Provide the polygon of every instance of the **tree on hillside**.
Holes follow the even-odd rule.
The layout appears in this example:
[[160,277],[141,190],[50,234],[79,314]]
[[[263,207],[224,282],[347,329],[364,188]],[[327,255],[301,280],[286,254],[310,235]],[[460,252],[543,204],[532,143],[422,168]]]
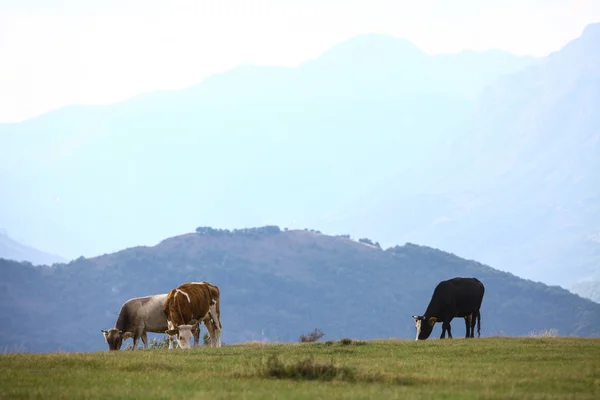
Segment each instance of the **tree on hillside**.
[[270,235],[277,234],[281,233],[281,229],[277,226],[272,225],[267,226],[252,228],[235,229],[231,231],[227,229],[216,229],[209,227],[200,227],[196,228],[196,232],[200,235],[209,236],[247,236]]
[[360,238],[359,241],[361,243],[363,243],[374,246],[381,248],[378,242],[376,243],[375,243],[371,240],[367,238]]

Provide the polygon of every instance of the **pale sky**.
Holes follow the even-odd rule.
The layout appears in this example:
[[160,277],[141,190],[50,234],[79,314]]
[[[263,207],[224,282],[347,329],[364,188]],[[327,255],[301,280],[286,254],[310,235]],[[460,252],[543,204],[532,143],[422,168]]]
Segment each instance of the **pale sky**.
[[265,0],[102,0],[0,0],[0,122],[17,122],[69,104],[106,104],[146,92],[187,87],[200,82],[207,76],[244,64],[293,66],[315,57],[335,44],[361,33],[381,33],[408,39],[427,53],[446,53],[464,50],[502,49],[516,54],[542,56],[559,49],[567,42],[579,36],[587,24],[600,21],[600,0]]

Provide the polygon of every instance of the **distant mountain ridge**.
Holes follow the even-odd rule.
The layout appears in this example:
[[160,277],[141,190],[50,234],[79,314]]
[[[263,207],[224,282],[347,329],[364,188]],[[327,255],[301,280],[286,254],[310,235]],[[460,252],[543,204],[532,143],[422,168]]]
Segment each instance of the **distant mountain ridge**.
[[[600,234],[597,183],[598,160],[599,102],[598,24],[589,25],[579,38],[542,60],[522,59],[499,52],[430,56],[404,40],[378,35],[359,36],[341,44],[297,68],[242,67],[214,76],[187,90],[149,94],[107,107],[73,107],[20,124],[0,125],[0,183],[9,193],[0,200],[0,220],[20,221],[10,228],[34,245],[71,256],[100,254],[141,243],[150,244],[188,229],[187,221],[226,227],[277,224],[292,227],[314,226],[327,233],[361,233],[385,244],[415,242],[446,250],[525,277],[567,287],[583,279],[597,279],[600,248],[592,238]],[[34,232],[24,229],[34,221],[44,228]]]
[[570,289],[572,292],[577,294],[585,298],[587,298],[597,303],[600,303],[600,281],[593,281],[585,281],[579,282],[571,286]]
[[49,254],[44,252],[22,244],[10,238],[5,231],[0,230],[0,258],[17,261],[26,261],[38,265],[51,265],[55,263],[59,263],[66,262],[67,260],[59,256],[53,254]]
[[437,170],[412,170],[428,183],[407,193],[395,187],[404,185],[402,176],[382,182],[378,188],[370,191],[368,201],[351,203],[341,212],[348,221],[342,226],[324,224],[318,225],[324,230],[352,231],[359,221],[366,225],[367,234],[389,243],[389,238],[396,242],[409,241],[423,243],[472,258],[525,277],[567,287],[579,281],[600,279],[600,242],[594,238],[600,237],[600,187],[596,182],[600,181],[600,115],[596,110],[600,109],[600,55],[595,49],[600,47],[600,24],[592,24],[577,38],[558,51],[513,74],[506,74],[484,89],[474,109],[473,117],[459,130],[454,131]]
[[[0,125],[0,183],[7,194],[0,199],[0,221],[19,221],[7,227],[34,245],[50,249],[70,257],[101,254],[139,243],[153,243],[164,235],[184,231],[190,219],[221,226],[242,226],[299,221],[305,226],[317,226],[338,209],[341,202],[358,197],[383,178],[431,163],[452,140],[446,131],[460,126],[471,112],[476,94],[502,74],[515,72],[534,60],[506,55],[503,63],[497,65],[482,59],[499,58],[497,53],[470,53],[442,56],[428,56],[404,40],[380,35],[366,35],[350,39],[297,68],[261,67],[241,67],[209,78],[186,90],[148,94],[109,106],[72,106],[22,123]],[[41,228],[35,232],[27,228],[35,222]],[[424,158],[418,154],[421,149],[429,154]]]
[[[600,234],[600,178],[600,86],[600,53],[592,49],[600,48],[600,24],[592,24],[585,29],[581,37],[569,43],[559,51],[519,72],[501,77],[496,84],[485,89],[478,105],[479,111],[470,131],[463,136],[463,141],[456,143],[453,151],[468,156],[461,161],[465,164],[451,171],[463,178],[462,193],[468,191],[475,206],[470,212],[470,221],[460,222],[457,216],[446,215],[452,221],[415,237],[436,246],[442,246],[439,238],[443,234],[443,248],[458,252],[513,271],[519,271],[521,276],[543,278],[547,282],[569,284],[579,280],[600,279],[600,242],[593,239]],[[469,248],[466,242],[458,243],[451,238],[485,237],[485,242]]]
[[[81,258],[64,265],[34,267],[0,259],[0,290],[6,295],[0,305],[0,346],[9,351],[83,351],[106,350],[106,345],[100,331],[114,325],[121,306],[128,298],[166,292],[184,282],[204,280],[218,285],[221,293],[221,311],[224,343],[252,340],[275,341],[297,341],[300,334],[320,328],[331,341],[347,336],[355,339],[398,338],[414,340],[415,330],[412,315],[423,312],[437,283],[442,280],[457,276],[475,276],[485,284],[486,291],[482,307],[482,335],[522,335],[556,328],[560,335],[600,336],[600,304],[582,298],[563,289],[521,279],[511,274],[431,248],[408,243],[386,249],[352,240],[346,237],[324,235],[312,230],[280,230],[276,225],[230,231],[200,226],[196,232],[169,238],[152,247],[140,246],[90,259]],[[453,324],[454,337],[464,337],[464,323],[458,318]],[[435,326],[433,335],[439,335],[441,327]],[[29,296],[21,295],[26,289]]]

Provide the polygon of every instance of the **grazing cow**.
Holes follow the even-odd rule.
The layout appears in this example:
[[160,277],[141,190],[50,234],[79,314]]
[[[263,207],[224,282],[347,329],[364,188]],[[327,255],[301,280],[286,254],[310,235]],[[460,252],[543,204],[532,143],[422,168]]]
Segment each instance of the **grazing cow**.
[[424,315],[420,316],[413,316],[417,331],[416,340],[424,340],[429,337],[436,322],[442,322],[442,333],[439,339],[444,339],[446,331],[448,332],[448,337],[452,338],[450,322],[456,317],[464,318],[466,327],[466,338],[474,338],[474,332],[475,324],[477,320],[478,337],[480,337],[480,309],[484,294],[484,286],[477,278],[462,278],[459,277],[440,282],[436,287],[432,297]]
[[[145,348],[148,349],[147,336],[146,332],[163,333],[168,327],[167,319],[163,312],[163,307],[168,295],[166,294],[159,294],[150,296],[135,298],[126,301],[122,306],[114,328],[107,330],[102,330],[105,339],[109,346],[109,350],[114,351],[120,349],[124,340],[133,337],[133,346],[132,350],[136,350],[139,339],[141,338]],[[169,336],[169,348],[173,348],[173,337]],[[199,330],[195,337],[196,346],[199,340]]]
[[191,336],[197,332],[194,326],[196,323],[203,322],[209,331],[211,347],[221,347],[221,334],[222,326],[220,320],[220,293],[218,287],[206,282],[187,282],[170,291],[163,308],[164,313],[167,317],[169,325],[169,329],[165,332],[171,336],[176,335],[178,346],[184,349],[190,348]]

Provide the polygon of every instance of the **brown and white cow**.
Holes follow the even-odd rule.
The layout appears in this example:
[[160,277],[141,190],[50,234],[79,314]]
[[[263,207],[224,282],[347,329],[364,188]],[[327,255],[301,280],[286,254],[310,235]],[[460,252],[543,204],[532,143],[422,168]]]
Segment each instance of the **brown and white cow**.
[[218,287],[207,282],[187,282],[170,291],[163,308],[164,313],[167,317],[169,328],[166,333],[171,336],[176,335],[178,346],[184,349],[190,348],[191,336],[196,334],[199,330],[199,324],[196,328],[195,324],[203,321],[209,332],[211,347],[221,347],[221,334],[222,326],[220,320],[220,293]]
[[[150,296],[134,298],[127,300],[122,306],[117,320],[114,327],[108,330],[101,330],[108,345],[110,350],[120,350],[124,340],[133,337],[133,346],[132,350],[136,350],[139,339],[141,338],[145,348],[148,349],[147,332],[158,333],[164,333],[168,327],[168,323],[163,311],[164,304],[167,299],[168,294],[158,294]],[[195,344],[197,347],[199,340],[199,329],[195,337]],[[169,336],[169,348],[173,348],[173,337]]]

